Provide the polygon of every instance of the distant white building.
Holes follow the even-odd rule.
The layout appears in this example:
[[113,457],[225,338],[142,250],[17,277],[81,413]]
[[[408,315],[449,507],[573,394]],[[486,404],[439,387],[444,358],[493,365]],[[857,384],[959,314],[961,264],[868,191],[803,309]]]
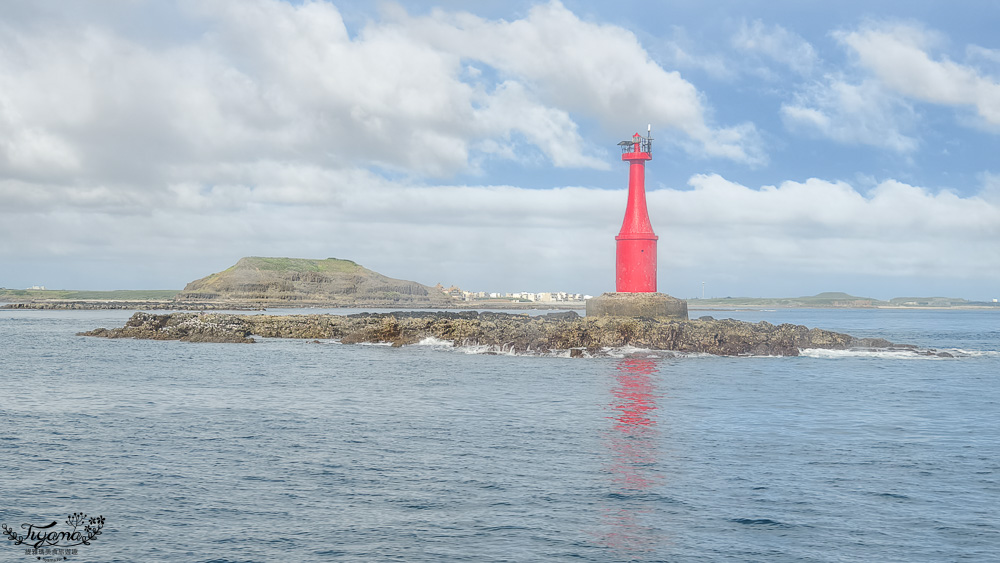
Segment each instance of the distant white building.
[[458,297],[468,301],[487,299],[506,299],[548,303],[555,302],[567,302],[582,301],[592,298],[592,296],[578,293],[561,292],[489,292],[483,291],[475,292],[463,291]]

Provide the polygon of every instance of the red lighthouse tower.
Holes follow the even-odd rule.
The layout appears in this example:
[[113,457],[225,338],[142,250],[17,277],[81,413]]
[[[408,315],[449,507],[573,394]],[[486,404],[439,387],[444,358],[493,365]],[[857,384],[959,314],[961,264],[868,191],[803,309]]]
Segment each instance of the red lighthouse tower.
[[647,211],[644,185],[645,175],[645,162],[651,159],[651,126],[644,138],[637,133],[629,140],[618,143],[622,148],[622,160],[630,164],[628,199],[623,224],[616,238],[616,292],[604,294],[587,300],[586,314],[589,318],[602,316],[688,320],[687,302],[657,291],[657,258],[656,247],[658,238],[653,231]]
[[658,237],[654,234],[647,211],[644,183],[645,175],[645,161],[651,160],[651,126],[645,138],[635,133],[631,139],[618,144],[622,147],[622,160],[629,162],[629,191],[624,220],[620,233],[616,237],[617,244],[616,259],[616,291],[628,293],[655,293],[657,289],[657,265],[656,246]]
[[625,207],[625,219],[622,223],[622,229],[615,238],[618,247],[615,262],[615,293],[605,293],[587,300],[587,317],[620,317],[687,320],[687,302],[656,291],[656,236],[649,221],[649,213],[646,209],[646,160],[653,160],[653,139],[650,126],[644,137],[637,133],[629,140],[618,143],[622,148],[622,160],[629,163],[628,176],[628,203]]

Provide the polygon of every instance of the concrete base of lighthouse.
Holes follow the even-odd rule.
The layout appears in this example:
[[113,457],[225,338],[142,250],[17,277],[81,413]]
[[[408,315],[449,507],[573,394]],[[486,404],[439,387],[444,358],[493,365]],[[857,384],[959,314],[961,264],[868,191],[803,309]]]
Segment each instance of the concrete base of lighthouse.
[[688,313],[687,302],[662,293],[638,293],[610,292],[586,301],[586,316],[591,317],[609,316],[630,317],[641,317],[674,320],[688,320]]

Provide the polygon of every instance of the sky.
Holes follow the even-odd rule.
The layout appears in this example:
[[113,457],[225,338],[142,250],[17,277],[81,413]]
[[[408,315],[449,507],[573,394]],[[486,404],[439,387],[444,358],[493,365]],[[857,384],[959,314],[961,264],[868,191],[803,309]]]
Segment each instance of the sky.
[[72,2],[0,0],[0,288],[175,289],[251,255],[349,259],[392,277],[477,291],[564,291],[597,294],[614,290],[615,241],[625,208],[628,177],[617,143],[652,125],[653,157],[645,169],[649,213],[658,237],[658,290],[680,297],[797,296],[837,290],[877,298],[937,295],[982,300],[1000,298],[1000,40],[1000,4],[991,1],[941,2],[657,1],[481,1],[81,0]]

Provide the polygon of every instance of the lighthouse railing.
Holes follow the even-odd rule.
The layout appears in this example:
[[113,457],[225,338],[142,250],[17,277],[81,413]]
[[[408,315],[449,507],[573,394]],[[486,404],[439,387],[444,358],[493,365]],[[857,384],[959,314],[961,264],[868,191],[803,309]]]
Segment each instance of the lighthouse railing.
[[[652,138],[637,137],[630,140],[619,143],[620,147],[621,145],[623,155],[637,152],[643,152],[652,156]],[[638,143],[638,150],[636,150],[636,146]]]

